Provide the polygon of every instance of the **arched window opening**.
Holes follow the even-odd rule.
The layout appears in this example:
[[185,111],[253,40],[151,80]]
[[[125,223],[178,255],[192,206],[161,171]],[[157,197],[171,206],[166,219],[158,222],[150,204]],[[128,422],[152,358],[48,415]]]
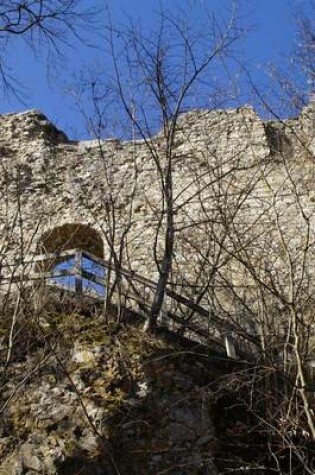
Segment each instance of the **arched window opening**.
[[87,225],[77,224],[65,224],[46,232],[43,236],[38,246],[38,253],[45,256],[41,261],[40,266],[42,271],[49,274],[49,282],[66,289],[72,291],[88,293],[98,296],[105,296],[105,281],[106,271],[103,261],[103,242],[101,237],[97,231]]

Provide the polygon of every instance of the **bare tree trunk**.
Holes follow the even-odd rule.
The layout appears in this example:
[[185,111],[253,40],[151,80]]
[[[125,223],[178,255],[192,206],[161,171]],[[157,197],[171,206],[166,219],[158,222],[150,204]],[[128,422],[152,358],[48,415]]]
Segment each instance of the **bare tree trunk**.
[[168,233],[168,237],[166,239],[166,243],[161,271],[160,272],[156,290],[148,318],[145,323],[144,327],[144,331],[149,332],[155,329],[157,325],[157,320],[160,314],[163,304],[164,300],[171,270],[173,252],[174,240],[174,234],[173,230]]
[[155,329],[157,325],[157,320],[161,312],[171,271],[172,265],[174,246],[175,233],[174,224],[174,211],[173,207],[172,184],[171,157],[168,158],[168,171],[166,177],[166,188],[165,192],[166,200],[166,227],[164,239],[164,252],[156,290],[148,318],[145,323],[144,327],[144,331],[149,332]]

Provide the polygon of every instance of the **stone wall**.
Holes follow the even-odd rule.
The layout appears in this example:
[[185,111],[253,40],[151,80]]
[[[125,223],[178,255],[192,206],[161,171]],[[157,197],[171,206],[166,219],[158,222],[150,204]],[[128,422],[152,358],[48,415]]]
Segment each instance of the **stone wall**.
[[[299,257],[307,238],[307,269],[313,268],[315,177],[314,158],[314,104],[309,104],[298,117],[284,121],[263,122],[250,106],[234,110],[193,110],[180,117],[174,142],[173,159],[174,206],[177,231],[172,281],[184,294],[204,285],[204,276],[210,274],[215,266],[220,269],[213,282],[219,288],[229,283],[248,288],[251,278],[235,255],[240,242],[250,255],[251,263],[257,267],[272,268],[272,272],[284,271],[285,279],[289,253],[294,261],[297,275],[302,273],[306,260]],[[30,111],[23,113],[0,116],[0,151],[1,155],[0,198],[1,253],[3,262],[34,255],[43,249],[43,239],[58,228],[60,247],[69,248],[69,240],[66,235],[62,244],[62,234],[69,225],[83,225],[93,228],[104,242],[104,256],[108,257],[112,246],[117,250],[122,249],[123,263],[139,273],[155,279],[157,275],[156,256],[159,261],[163,247],[163,221],[158,225],[162,210],[161,182],[154,159],[154,153],[163,158],[164,135],[158,134],[148,141],[125,142],[117,140],[72,141],[59,131],[38,111]],[[79,227],[77,234],[83,236],[84,230]],[[94,250],[91,242],[86,250]],[[125,243],[120,247],[122,236]]]
[[[130,204],[133,199],[132,210],[132,260],[144,271],[149,261],[143,252],[143,242],[147,242],[147,253],[151,251],[157,216],[161,208],[160,185],[155,166],[145,142],[128,143],[115,140],[71,142],[37,111],[30,111],[25,113],[5,115],[0,118],[1,140],[1,189],[3,194],[1,202],[1,226],[12,238],[9,247],[15,253],[21,231],[15,222],[17,213],[22,216],[24,238],[28,244],[33,239],[29,249],[34,252],[42,234],[48,230],[66,223],[86,223],[98,229],[102,234],[106,234],[106,207],[110,205],[109,200],[113,199],[118,220],[117,229],[124,228]],[[200,214],[200,202],[192,198],[200,186],[206,188],[207,180],[211,183],[211,168],[226,171],[244,161],[248,164],[265,157],[269,152],[263,125],[251,107],[235,111],[193,111],[182,116],[176,138],[174,168],[174,180],[175,194],[179,194],[178,204],[190,198],[187,213],[194,218]],[[163,147],[163,139],[158,135],[151,140],[158,149]],[[179,220],[183,220],[186,213],[180,213]],[[206,205],[211,205],[211,198],[208,196]],[[209,193],[210,185],[206,191],[205,198]]]

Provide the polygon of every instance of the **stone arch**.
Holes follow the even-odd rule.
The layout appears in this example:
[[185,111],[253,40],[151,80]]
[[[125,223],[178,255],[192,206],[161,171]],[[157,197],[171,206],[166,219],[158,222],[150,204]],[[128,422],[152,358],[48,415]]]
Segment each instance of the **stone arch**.
[[[104,297],[106,292],[105,283],[96,283],[95,278],[104,279],[106,274],[106,267],[98,260],[104,258],[103,240],[99,232],[87,224],[73,223],[67,223],[51,229],[45,232],[38,243],[37,248],[37,254],[47,254],[48,256],[37,264],[38,271],[50,272],[49,280],[50,284],[57,284],[65,289],[80,292],[93,292],[94,295]],[[67,250],[86,251],[98,259],[94,260],[92,256],[79,252],[73,252],[62,256],[62,252]]]
[[78,248],[89,252],[99,258],[104,258],[104,247],[102,238],[99,232],[90,226],[85,224],[75,223],[67,223],[51,229],[45,232],[38,243],[37,250],[37,254],[47,254]]

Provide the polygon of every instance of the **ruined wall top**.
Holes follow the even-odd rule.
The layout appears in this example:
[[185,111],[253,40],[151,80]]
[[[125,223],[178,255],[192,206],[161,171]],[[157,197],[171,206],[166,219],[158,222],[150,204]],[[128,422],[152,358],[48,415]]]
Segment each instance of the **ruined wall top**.
[[36,140],[48,140],[54,143],[60,143],[67,142],[68,139],[65,133],[57,129],[47,118],[47,117],[38,110],[34,109],[19,113],[1,114],[0,116],[0,125],[1,135],[0,139],[2,143],[7,141],[11,141],[13,145],[16,142],[30,142]]
[[[206,133],[210,134],[213,142],[219,138],[214,134],[223,126],[229,127],[229,133],[239,133],[234,123],[243,119],[246,126],[260,124],[264,126],[269,146],[275,149],[284,146],[284,153],[289,153],[287,141],[296,142],[296,132],[312,138],[315,121],[315,104],[314,101],[302,110],[299,116],[283,120],[272,120],[264,121],[259,118],[253,107],[247,105],[243,107],[232,109],[203,110],[193,109],[181,115],[178,122],[178,140],[180,140],[180,130],[185,131],[185,138],[194,136],[194,141]],[[79,148],[92,148],[100,143],[96,140],[83,140],[79,142],[71,141],[64,132],[59,130],[41,111],[33,109],[22,112],[0,115],[0,145],[15,149],[24,143],[29,144],[35,141],[53,145],[72,144]],[[129,142],[112,138],[101,141],[104,144],[114,142],[118,148],[120,143],[125,144]],[[137,144],[141,145],[142,141],[138,139]],[[154,137],[159,138],[159,133]],[[284,134],[287,138],[283,141]]]

